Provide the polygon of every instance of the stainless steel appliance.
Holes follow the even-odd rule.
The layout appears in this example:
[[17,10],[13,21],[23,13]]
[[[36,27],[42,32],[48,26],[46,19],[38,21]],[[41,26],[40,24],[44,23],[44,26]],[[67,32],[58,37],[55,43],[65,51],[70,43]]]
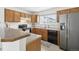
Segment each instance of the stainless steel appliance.
[[23,31],[25,31],[29,30],[29,32],[31,32],[31,28],[29,28],[28,29],[27,24],[21,24],[17,27]]
[[60,16],[60,30],[61,28],[60,33],[60,48],[65,49],[63,50],[74,51],[79,51],[79,13],[71,13],[69,14],[65,14]]

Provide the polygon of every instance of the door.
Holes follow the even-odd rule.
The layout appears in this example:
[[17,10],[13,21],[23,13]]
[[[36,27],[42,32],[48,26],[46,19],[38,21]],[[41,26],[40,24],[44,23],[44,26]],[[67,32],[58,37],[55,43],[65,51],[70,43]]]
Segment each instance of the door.
[[79,13],[72,13],[68,15],[69,25],[69,33],[68,46],[68,50],[75,51],[77,51],[78,50],[79,52]]
[[65,49],[63,50],[67,50],[67,30],[68,32],[67,28],[68,30],[67,25],[67,14],[63,14],[65,15],[60,15],[60,48]]

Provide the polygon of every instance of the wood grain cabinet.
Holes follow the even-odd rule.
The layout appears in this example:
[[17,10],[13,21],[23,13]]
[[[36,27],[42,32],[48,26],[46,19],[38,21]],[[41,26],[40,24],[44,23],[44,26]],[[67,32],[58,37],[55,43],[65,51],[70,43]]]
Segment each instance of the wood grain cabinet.
[[35,33],[36,32],[36,28],[32,28],[32,31],[30,32]]
[[42,29],[42,39],[46,41],[48,40],[48,30],[44,29]]
[[47,41],[48,39],[48,30],[44,29],[37,28],[33,28],[32,30],[32,34],[33,33],[37,34],[42,35],[42,40],[43,40]]
[[37,38],[37,39],[31,42],[26,45],[26,51],[40,51],[41,49],[41,38]]
[[36,23],[37,21],[37,15],[32,15],[31,17],[31,21],[32,23]]
[[[19,12],[14,10],[6,9],[5,10],[5,21],[8,22],[20,22],[20,18],[22,17],[27,18],[25,17],[29,18],[30,17],[31,19],[31,15],[27,14],[23,12]],[[35,19],[31,22],[37,22],[35,20],[37,19]],[[32,20],[34,18],[33,16]]]
[[25,13],[22,13],[21,11],[20,16],[21,17],[25,17]]
[[20,12],[15,11],[14,14],[14,22],[20,22]]
[[5,9],[5,21],[9,22],[13,22],[14,20],[14,11],[7,9]]

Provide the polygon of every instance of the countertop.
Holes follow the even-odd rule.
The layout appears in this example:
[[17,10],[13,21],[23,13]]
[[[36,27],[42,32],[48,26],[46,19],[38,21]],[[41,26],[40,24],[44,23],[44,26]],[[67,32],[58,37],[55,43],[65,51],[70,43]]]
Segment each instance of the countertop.
[[54,30],[59,31],[59,28],[55,29],[53,28],[49,28],[45,27],[47,28],[41,27],[32,27],[35,28],[43,29],[50,30]]
[[20,39],[26,37],[30,36],[30,33],[24,32],[20,30],[9,28],[0,28],[0,34],[1,42],[12,42]]
[[[30,32],[30,36],[27,37],[26,44],[27,44],[35,40],[37,40],[37,39],[42,37],[42,36],[37,34],[31,33]],[[40,40],[41,40],[41,39],[40,38]]]

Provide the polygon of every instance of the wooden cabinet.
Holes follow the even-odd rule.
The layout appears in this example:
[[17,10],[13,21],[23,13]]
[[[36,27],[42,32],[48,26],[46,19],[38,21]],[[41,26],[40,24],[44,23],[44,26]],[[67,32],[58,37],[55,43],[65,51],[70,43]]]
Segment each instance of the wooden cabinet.
[[36,23],[37,21],[37,15],[32,15],[31,17],[31,21],[32,23]]
[[40,51],[41,49],[41,38],[37,38],[37,39],[31,42],[26,45],[26,51]]
[[48,30],[44,29],[42,29],[42,39],[46,41],[48,40]]
[[9,22],[13,22],[14,16],[14,11],[7,9],[5,9],[5,21]]
[[72,13],[76,13],[79,12],[79,7],[75,7],[77,8],[72,8],[63,10],[57,11],[57,19],[59,23],[59,19],[60,15],[68,14]]
[[20,20],[20,12],[15,11],[7,9],[5,9],[5,21],[8,22],[19,22]]
[[37,28],[33,28],[32,30],[32,34],[33,33],[37,34],[42,35],[42,39],[46,41],[48,40],[48,30],[44,29]]
[[25,17],[25,13],[22,13],[21,11],[20,16],[21,17]]
[[36,33],[36,28],[32,28],[32,33]]
[[20,12],[15,11],[14,14],[14,22],[19,22],[20,20]]
[[8,22],[20,22],[20,17],[31,18],[31,21],[29,22],[36,23],[37,21],[37,15],[32,15],[21,12],[16,11],[8,9],[5,9],[5,21]]
[[[5,21],[8,22],[20,22],[20,17],[25,17],[29,18],[30,17],[31,19],[31,15],[25,13],[12,10],[9,9],[5,9]],[[35,22],[36,19],[35,19],[31,22]],[[33,16],[32,20],[34,18]]]

